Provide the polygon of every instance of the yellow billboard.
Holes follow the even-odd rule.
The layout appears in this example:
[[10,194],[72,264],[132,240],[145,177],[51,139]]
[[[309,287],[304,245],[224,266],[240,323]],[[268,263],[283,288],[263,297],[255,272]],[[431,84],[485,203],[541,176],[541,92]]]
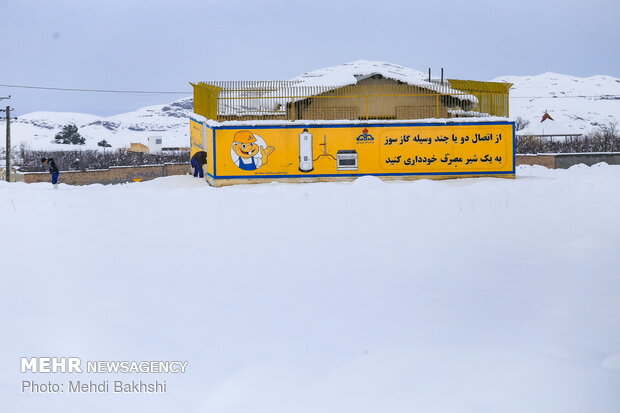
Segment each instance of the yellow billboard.
[[190,158],[199,151],[205,151],[207,155],[206,157],[207,161],[206,170],[206,174],[213,176],[214,172],[213,151],[213,130],[205,126],[203,122],[192,118],[190,118],[190,138],[191,142],[190,149]]
[[203,126],[202,122],[190,118],[190,138],[191,142],[190,151],[190,157],[194,155],[198,151],[206,151],[206,141],[203,137]]
[[447,124],[386,124],[348,125],[328,124],[249,126],[217,126],[207,129],[212,141],[214,162],[209,171],[211,178],[220,179],[330,177],[372,175],[384,176],[415,175],[488,175],[511,176],[515,172],[514,149],[514,124],[509,122],[464,122]]

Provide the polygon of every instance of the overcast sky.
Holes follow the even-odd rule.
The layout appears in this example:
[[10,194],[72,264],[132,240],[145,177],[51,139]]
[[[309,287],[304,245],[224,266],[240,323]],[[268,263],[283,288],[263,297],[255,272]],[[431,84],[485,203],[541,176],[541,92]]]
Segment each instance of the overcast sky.
[[166,103],[191,94],[190,81],[211,80],[288,79],[310,70],[360,59],[388,61],[424,71],[430,66],[436,74],[443,66],[448,77],[481,80],[489,80],[502,75],[532,75],[549,71],[579,76],[602,74],[620,77],[620,0],[510,0],[408,1],[404,0],[356,1],[322,0],[184,0],[166,1],[126,0],[0,0],[0,84],[25,85],[68,88],[168,91],[185,91],[186,95],[153,95],[56,92],[0,87],[0,96],[12,95],[11,106],[20,114],[36,111],[68,111],[112,115],[152,104]]

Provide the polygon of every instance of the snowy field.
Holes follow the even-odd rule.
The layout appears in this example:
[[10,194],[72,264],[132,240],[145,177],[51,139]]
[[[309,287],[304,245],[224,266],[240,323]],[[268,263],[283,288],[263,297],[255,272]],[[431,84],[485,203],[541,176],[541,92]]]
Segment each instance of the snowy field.
[[[2,338],[0,361],[0,412],[56,412],[363,413],[367,412],[618,413],[620,405],[620,167],[601,164],[593,167],[576,166],[564,171],[520,166],[517,180],[484,178],[443,181],[385,182],[366,176],[352,183],[280,184],[212,188],[188,175],[122,185],[81,187],[0,183],[2,287],[0,291]],[[85,360],[188,360],[187,374],[152,375],[20,374],[20,356],[78,356]],[[131,380],[166,380],[167,394],[20,394],[20,381]]]

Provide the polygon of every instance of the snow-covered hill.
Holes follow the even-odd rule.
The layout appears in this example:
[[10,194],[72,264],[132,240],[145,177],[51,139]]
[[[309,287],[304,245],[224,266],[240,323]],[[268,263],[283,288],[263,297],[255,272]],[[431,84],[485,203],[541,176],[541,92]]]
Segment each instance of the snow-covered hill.
[[[514,83],[511,92],[511,116],[524,118],[531,123],[519,133],[544,134],[584,133],[600,125],[620,121],[620,79],[609,76],[595,76],[583,78],[551,73],[546,73],[536,76],[503,76],[493,80]],[[109,117],[101,117],[87,114],[54,112],[36,112],[21,116],[13,125],[13,145],[18,146],[23,142],[35,149],[75,149],[74,146],[53,144],[53,138],[65,124],[73,123],[77,125],[82,135],[86,137],[86,148],[97,148],[97,142],[105,139],[114,147],[126,147],[132,142],[146,143],[149,136],[162,136],[164,147],[188,147],[189,133],[187,117],[192,113],[193,107],[192,97],[188,97],[165,105],[150,106],[131,112]],[[376,73],[413,84],[425,83],[424,74],[409,68],[384,62],[358,61],[313,71],[292,79],[308,84],[324,83],[335,84],[352,84],[357,78]],[[553,117],[553,121],[539,122],[545,110]],[[0,128],[0,145],[4,144],[4,128]]]
[[[24,142],[33,149],[77,149],[72,145],[59,145],[52,142],[54,137],[66,124],[74,124],[79,128],[79,132],[86,138],[86,145],[79,147],[90,149],[98,147],[96,143],[104,139],[115,148],[120,147],[127,147],[131,142],[147,143],[148,136],[162,136],[164,147],[189,147],[189,131],[187,118],[193,110],[193,99],[189,97],[166,104],[146,107],[130,112],[108,117],[102,117],[90,114],[59,112],[35,112],[21,116],[17,120],[12,122],[12,142],[15,147]],[[1,139],[4,144],[4,128],[2,128]]]
[[[514,84],[510,91],[510,113],[512,118],[521,117],[531,122],[520,134],[548,134],[585,133],[601,125],[620,121],[620,79],[609,76],[594,76],[583,78],[554,73],[546,73],[535,76],[503,76],[493,80],[500,82],[508,82]],[[541,122],[542,116],[546,110],[554,120]]]

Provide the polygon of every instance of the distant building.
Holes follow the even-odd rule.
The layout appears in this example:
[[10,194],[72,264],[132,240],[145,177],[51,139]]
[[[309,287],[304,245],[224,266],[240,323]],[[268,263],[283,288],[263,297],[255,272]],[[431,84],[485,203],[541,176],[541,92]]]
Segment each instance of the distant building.
[[161,154],[162,152],[162,140],[161,136],[150,136],[152,137],[148,137],[148,153],[151,154]]
[[188,147],[162,147],[162,151],[163,153],[170,152],[177,152],[188,151],[191,149]]
[[126,149],[127,151],[132,152],[136,152],[154,154],[159,155],[172,152],[190,151],[190,147],[162,147],[162,137],[149,137],[148,140],[149,144],[147,145],[140,143],[131,143],[129,148]]
[[141,143],[130,143],[130,147],[126,150],[129,152],[133,152],[148,153],[150,148],[146,145]]
[[522,139],[536,139],[550,141],[565,141],[565,142],[581,138],[583,134],[575,131],[564,123],[556,121],[554,119],[548,111],[544,111],[539,122],[528,123],[523,129],[517,132],[517,136]]

